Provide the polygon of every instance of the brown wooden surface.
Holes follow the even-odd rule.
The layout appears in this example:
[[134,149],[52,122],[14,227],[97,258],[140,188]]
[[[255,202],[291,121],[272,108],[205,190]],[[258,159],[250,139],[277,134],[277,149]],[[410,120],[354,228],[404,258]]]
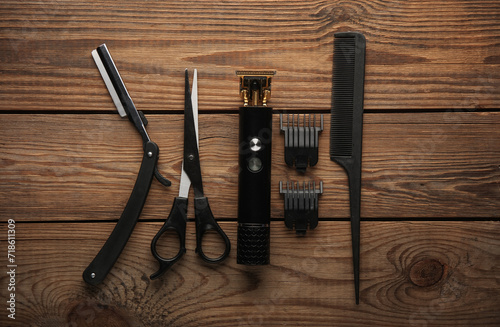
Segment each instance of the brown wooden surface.
[[[363,154],[362,216],[368,218],[443,218],[500,217],[500,112],[464,113],[445,112],[421,114],[365,114]],[[21,221],[33,221],[32,212],[37,211],[37,221],[70,220],[101,220],[118,219],[133,187],[142,156],[141,139],[127,119],[122,120],[116,115],[0,115],[0,123],[3,127],[0,136],[5,143],[1,157],[4,167],[0,173],[3,185],[0,191],[0,214]],[[202,114],[200,118],[200,149],[205,188],[218,218],[234,219],[237,215],[238,145],[238,114]],[[287,167],[283,158],[284,136],[279,133],[279,115],[275,115],[272,182],[272,218],[283,218],[283,200],[279,194],[279,181],[293,180],[302,181],[311,179],[324,181],[324,194],[321,198],[320,218],[349,218],[347,182],[344,170],[329,160],[329,114],[325,114],[325,130],[320,138],[319,163],[304,176]],[[174,181],[174,187],[166,188],[154,181],[142,218],[149,219],[164,219],[177,193],[180,176],[182,156],[183,115],[149,115],[148,132],[160,148],[159,167],[166,177]]]
[[[499,326],[500,318],[500,4],[496,1],[223,1],[85,1],[44,0],[0,2],[0,252],[5,273],[0,270],[0,301],[8,301],[7,219],[16,220],[16,321],[7,318],[7,309],[0,313],[0,326],[364,326]],[[262,268],[236,265],[237,167],[238,81],[234,71],[241,69],[276,69],[271,102],[275,111],[273,141],[271,265]],[[200,148],[205,190],[214,212],[232,241],[233,251],[223,265],[206,265],[194,253],[194,225],[188,222],[187,254],[166,276],[155,282],[147,278],[157,267],[149,249],[151,239],[162,224],[177,193],[181,167],[182,147],[183,73],[185,67],[199,70]],[[354,305],[347,186],[345,172],[328,159],[333,33],[350,30],[363,32],[367,39],[363,151],[361,251],[361,305]],[[174,184],[168,189],[154,181],[140,221],[121,257],[102,286],[87,287],[80,276],[110,234],[131,192],[142,156],[139,137],[128,120],[119,118],[89,52],[105,41],[138,109],[145,111],[149,120],[148,132],[160,148],[159,168]],[[325,115],[325,129],[320,137],[319,164],[302,175],[285,166],[278,114],[300,111]],[[301,239],[283,225],[283,202],[278,193],[279,180],[324,180],[325,192],[320,199],[320,224]]]
[[[349,222],[325,222],[304,238],[298,239],[284,227],[281,221],[272,224],[271,265],[264,268],[237,265],[234,251],[225,263],[219,266],[204,264],[194,253],[194,225],[188,223],[187,254],[163,279],[150,281],[148,276],[158,269],[149,252],[150,237],[160,228],[161,223],[139,223],[125,250],[104,284],[98,288],[88,287],[81,278],[82,271],[108,236],[114,223],[53,223],[19,224],[18,291],[19,310],[25,310],[17,322],[22,326],[126,326],[125,321],[131,326],[254,326],[300,325],[315,326],[352,325],[388,326],[421,325],[454,326],[458,320],[463,325],[493,326],[498,323],[500,235],[496,222],[362,222],[361,272],[362,303],[357,307],[352,299],[353,290]],[[232,241],[236,242],[236,225],[226,221],[222,226]],[[299,242],[301,250],[289,245]],[[5,283],[6,277],[2,275],[0,282]]]
[[239,69],[274,69],[278,70],[273,91],[273,106],[284,109],[328,109],[330,105],[333,40],[333,32],[350,30],[363,31],[367,40],[365,109],[499,108],[500,58],[498,49],[499,37],[500,4],[495,1],[450,1],[446,3],[431,1],[363,1],[349,2],[325,1],[263,1],[253,2],[227,1],[140,2],[124,1],[118,7],[113,1],[88,1],[80,3],[58,0],[38,2],[3,1],[0,8],[2,19],[0,42],[2,77],[0,81],[2,110],[111,110],[110,99],[90,57],[90,51],[103,42],[107,43],[134,100],[140,110],[180,110],[183,99],[182,76],[184,67],[200,68],[200,107],[204,110],[234,110],[239,104],[235,72]]

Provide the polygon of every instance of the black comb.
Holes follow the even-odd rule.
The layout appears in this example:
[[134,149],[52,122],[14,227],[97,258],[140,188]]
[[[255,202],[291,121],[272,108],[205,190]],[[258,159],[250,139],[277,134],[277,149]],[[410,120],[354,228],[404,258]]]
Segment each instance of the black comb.
[[348,176],[351,220],[352,246],[356,304],[359,304],[360,231],[361,170],[362,148],[362,129],[364,85],[365,48],[366,44],[365,38],[361,33],[353,32],[343,32],[334,34],[333,80],[331,122],[330,158],[344,168]]

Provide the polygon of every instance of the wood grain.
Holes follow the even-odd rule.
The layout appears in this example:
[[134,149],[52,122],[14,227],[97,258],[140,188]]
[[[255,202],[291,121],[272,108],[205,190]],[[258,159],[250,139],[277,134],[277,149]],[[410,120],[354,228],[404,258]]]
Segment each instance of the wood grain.
[[[500,174],[499,113],[466,113],[451,112],[416,115],[412,114],[365,114],[363,160],[362,217],[382,219],[390,217],[407,218],[500,217]],[[0,115],[0,142],[2,149],[0,156],[0,212],[2,216],[24,221],[77,220],[103,220],[118,219],[133,187],[142,156],[140,137],[127,120],[122,120],[116,115]],[[200,119],[200,152],[205,191],[218,218],[233,219],[237,216],[238,145],[237,114],[201,114]],[[284,164],[284,137],[279,134],[279,115],[274,115],[272,190],[272,218],[283,219],[283,200],[279,194],[279,181],[294,180],[324,180],[325,192],[320,199],[320,218],[349,218],[349,210],[347,182],[344,170],[329,160],[329,115],[325,115],[325,129],[320,137],[320,156],[318,165],[309,169],[305,177]],[[183,115],[149,115],[148,131],[160,148],[159,168],[173,182],[173,187],[165,188],[154,180],[142,217],[146,219],[165,219],[178,190],[182,159]]]
[[[66,327],[233,326],[500,326],[500,96],[500,2],[480,0],[291,1],[128,1],[92,0],[81,2],[64,0],[0,1],[0,252],[7,253],[7,218],[16,220],[16,321],[8,320],[6,309],[0,316],[0,326]],[[271,104],[274,108],[271,265],[262,268],[236,265],[238,118],[238,69],[275,69]],[[153,282],[147,277],[158,268],[150,252],[150,242],[168,214],[179,185],[183,143],[184,68],[199,70],[200,134],[201,161],[205,190],[215,215],[232,241],[233,249],[228,261],[214,267],[204,263],[194,253],[193,209],[189,210],[186,257],[161,279]],[[329,160],[329,147],[333,38],[336,31],[360,31],[367,37],[361,222],[361,305],[354,305],[348,191],[345,171]],[[105,41],[138,109],[145,111],[150,122],[147,130],[160,148],[159,168],[174,184],[168,189],[154,181],[141,218],[117,264],[103,284],[95,289],[84,284],[81,274],[108,237],[132,190],[142,155],[140,137],[127,120],[120,120],[89,52]],[[325,129],[320,138],[319,164],[302,175],[284,165],[283,136],[279,134],[278,114],[296,112],[325,113]],[[325,190],[319,201],[319,227],[300,239],[283,224],[283,201],[278,192],[279,180],[324,180]],[[0,272],[0,300],[7,300],[8,274]],[[166,242],[159,251],[171,252]],[[217,244],[210,240],[206,243],[217,250]]]
[[[5,314],[0,315],[0,324],[13,326],[281,326],[286,324],[310,326],[355,325],[386,326],[454,326],[459,322],[464,325],[496,326],[500,323],[498,286],[500,273],[500,224],[496,222],[362,222],[361,275],[361,305],[354,305],[351,261],[349,224],[345,222],[325,222],[305,237],[299,239],[280,222],[272,222],[271,266],[249,267],[236,265],[235,250],[223,264],[213,266],[203,263],[194,253],[194,223],[188,223],[186,256],[160,280],[150,281],[148,277],[157,267],[149,251],[150,241],[162,223],[139,223],[122,255],[105,282],[98,287],[87,287],[81,277],[82,272],[97,252],[112,228],[113,223],[53,223],[17,224],[17,300],[18,318],[15,325],[8,321]],[[236,223],[221,223],[235,246]],[[6,248],[5,224],[1,224],[0,248]],[[7,276],[2,273],[0,283],[5,286]],[[6,291],[3,286],[0,291],[3,298]]]
[[2,1],[0,8],[2,19],[0,31],[0,110],[110,111],[114,108],[90,55],[91,51],[103,42],[107,43],[131,95],[139,109],[159,111],[182,110],[183,92],[182,75],[185,67],[198,68],[200,73],[200,110],[235,110],[240,104],[235,71],[239,69],[274,69],[278,71],[273,88],[273,106],[281,110],[329,110],[331,102],[331,88],[333,33],[340,31],[353,30],[363,32],[367,38],[365,109],[500,109],[500,32],[498,26],[500,7],[496,1],[450,1],[445,5],[437,1],[264,1],[252,2],[226,1],[220,4],[209,1],[195,1],[123,2],[118,9],[113,1],[88,1],[81,3],[59,0],[47,0],[39,2]]

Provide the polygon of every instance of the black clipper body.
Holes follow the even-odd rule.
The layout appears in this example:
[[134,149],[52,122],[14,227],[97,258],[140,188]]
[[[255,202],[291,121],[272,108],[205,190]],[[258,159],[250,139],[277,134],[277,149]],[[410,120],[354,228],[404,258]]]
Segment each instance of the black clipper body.
[[237,249],[237,263],[248,265],[262,265],[269,264],[270,240],[271,167],[272,145],[272,108],[267,106],[267,101],[270,96],[270,81],[275,72],[236,72],[240,78],[240,91],[245,105],[239,108],[239,167],[238,192],[238,226]]

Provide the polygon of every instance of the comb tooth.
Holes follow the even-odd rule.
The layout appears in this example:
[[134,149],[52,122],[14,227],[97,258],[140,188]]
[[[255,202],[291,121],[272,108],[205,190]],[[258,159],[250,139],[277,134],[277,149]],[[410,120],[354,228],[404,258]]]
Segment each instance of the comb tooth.
[[[311,119],[310,115],[307,115],[307,117],[304,113],[304,132],[305,146],[306,148],[310,148],[312,144],[311,141],[311,128],[310,123],[311,125]],[[307,125],[306,122],[306,118],[307,120]]]
[[316,208],[317,210],[318,208],[318,198],[319,196],[317,195],[318,193],[316,189],[316,183],[314,182],[313,184],[315,197],[314,198],[314,205]]
[[309,148],[313,145],[311,137],[311,133],[312,129],[311,128],[311,124],[312,120],[311,119],[311,114],[307,115],[307,125],[304,126],[305,131],[306,147]]
[[314,207],[312,201],[313,197],[310,195],[312,195],[311,190],[311,183],[309,180],[307,187],[307,206],[308,210],[314,210]]
[[290,189],[290,183],[291,182],[287,181],[287,199],[288,209],[291,209],[291,204]]
[[[296,115],[294,114],[292,115],[293,123],[293,139],[294,139],[293,143],[293,147],[298,147],[298,141],[299,143],[298,136],[298,122],[296,123],[295,119]],[[297,116],[297,121],[298,121],[298,117]]]
[[302,142],[302,147],[308,147],[307,133],[307,118],[305,114],[302,114],[302,123],[300,127],[300,130]]
[[299,202],[298,204],[299,199],[298,194],[298,182],[293,183],[295,184],[293,188],[294,201],[294,205],[293,208],[297,211]]
[[313,132],[311,134],[311,139],[312,137],[311,143],[312,143],[314,147],[318,147],[319,145],[316,135],[317,137],[317,134],[319,138],[319,133],[316,132],[317,128],[316,123],[316,114],[314,114],[313,118],[313,122],[312,126]]
[[308,120],[309,118],[309,133],[310,143],[311,147],[316,147],[315,140],[316,129],[315,126],[316,114],[311,115],[313,116],[309,115]]
[[291,145],[290,136],[290,114],[287,114],[287,129],[288,131],[285,136],[286,136],[285,142],[288,147],[292,146]]

